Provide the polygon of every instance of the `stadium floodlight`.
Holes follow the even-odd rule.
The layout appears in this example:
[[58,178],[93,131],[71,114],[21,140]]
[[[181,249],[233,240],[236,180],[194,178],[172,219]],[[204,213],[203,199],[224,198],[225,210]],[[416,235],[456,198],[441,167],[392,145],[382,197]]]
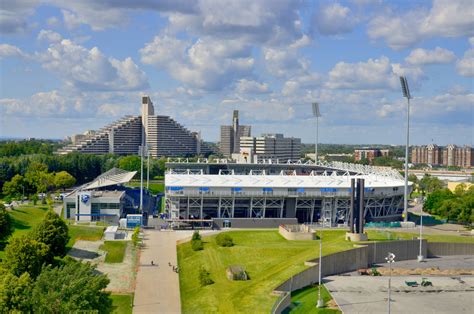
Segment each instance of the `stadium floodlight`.
[[404,221],[407,221],[408,217],[408,165],[409,143],[409,132],[410,102],[411,96],[407,80],[405,76],[400,76],[400,81],[402,89],[403,95],[407,100],[407,123],[406,138],[405,161],[405,173],[404,180],[405,178],[404,195]]
[[316,119],[316,132],[315,151],[315,163],[317,163],[318,159],[318,137],[319,121],[319,117],[321,117],[321,115],[319,107],[319,103],[315,102],[313,102],[312,105],[313,115]]

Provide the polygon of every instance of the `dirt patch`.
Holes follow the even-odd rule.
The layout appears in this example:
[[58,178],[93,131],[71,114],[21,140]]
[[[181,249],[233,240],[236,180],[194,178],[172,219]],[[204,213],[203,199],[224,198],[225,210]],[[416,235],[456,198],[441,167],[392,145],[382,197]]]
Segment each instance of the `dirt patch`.
[[[400,268],[392,268],[392,275],[398,275],[402,276],[411,275],[418,275],[449,276],[472,275],[474,275],[474,270],[470,269],[446,269],[442,270],[436,267],[431,268],[414,268],[410,269]],[[385,276],[389,276],[389,269],[384,267],[385,268],[377,268],[377,270],[381,275]]]

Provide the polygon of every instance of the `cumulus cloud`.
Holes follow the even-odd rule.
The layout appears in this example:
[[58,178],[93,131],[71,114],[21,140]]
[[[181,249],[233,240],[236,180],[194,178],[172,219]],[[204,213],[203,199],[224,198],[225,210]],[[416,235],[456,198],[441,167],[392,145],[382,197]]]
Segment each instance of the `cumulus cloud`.
[[236,86],[236,90],[238,93],[247,94],[262,94],[270,92],[268,84],[264,83],[260,83],[256,81],[244,79],[242,79],[237,82]]
[[35,7],[39,4],[39,0],[2,0],[0,11],[0,33],[7,34],[20,33],[26,31],[28,27],[26,22],[26,18],[33,14]]
[[431,10],[423,8],[418,8],[410,11],[403,15],[390,11],[372,19],[368,25],[368,35],[373,39],[384,39],[390,47],[397,49],[401,49],[412,45],[422,40],[436,36],[449,37],[470,36],[474,35],[474,20],[473,16],[474,8],[474,2],[470,0],[434,0]]
[[56,74],[65,79],[67,84],[82,90],[134,90],[146,88],[148,87],[147,77],[129,57],[122,61],[112,58],[107,58],[96,46],[89,50],[67,39],[51,43],[47,51],[38,54],[37,57],[44,68]]
[[230,84],[240,78],[251,75],[255,60],[252,56],[251,46],[244,41],[231,39],[227,40],[216,40],[210,37],[204,37],[199,39],[194,43],[190,45],[186,42],[170,38],[165,35],[162,37],[158,36],[151,42],[146,44],[144,48],[140,50],[142,63],[153,65],[160,69],[165,69],[174,78],[181,82],[193,87],[209,90],[218,90]]
[[337,63],[329,73],[329,79],[326,85],[330,88],[335,89],[387,89],[387,88],[392,89],[397,87],[398,79],[396,75],[393,71],[392,65],[387,57],[383,56],[378,59],[370,59],[366,62],[352,63],[341,62]]
[[410,54],[405,60],[408,63],[414,65],[439,64],[448,63],[452,62],[456,59],[454,52],[443,48],[437,47],[433,50],[427,50],[420,48],[413,50]]
[[456,64],[456,68],[458,73],[463,76],[470,77],[474,76],[474,48],[471,48],[465,52],[463,58],[459,59]]
[[19,48],[15,46],[7,44],[0,44],[0,59],[2,59],[10,57],[19,57],[23,58],[29,56]]
[[49,30],[41,30],[36,38],[40,41],[53,42],[57,42],[61,41],[62,37],[59,33]]
[[334,3],[334,4],[323,6],[320,9],[313,17],[313,22],[319,32],[324,35],[333,35],[346,33],[351,32],[357,23],[357,19],[352,13],[349,7],[342,6],[338,3]]

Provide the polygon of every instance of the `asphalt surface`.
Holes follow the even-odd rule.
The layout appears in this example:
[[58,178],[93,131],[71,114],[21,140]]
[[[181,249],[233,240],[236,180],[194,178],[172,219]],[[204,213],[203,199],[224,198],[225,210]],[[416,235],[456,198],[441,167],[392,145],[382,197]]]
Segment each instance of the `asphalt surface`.
[[[416,281],[421,284],[421,276],[399,276],[392,277],[391,288],[391,313],[418,314],[423,313],[443,313],[470,314],[474,313],[474,277],[427,277],[432,283],[433,287],[408,287],[404,281]],[[388,313],[388,277],[354,276],[330,276],[325,278],[325,285],[344,314],[359,313]]]
[[[405,268],[409,269],[422,268],[422,269],[427,268],[451,269],[474,269],[474,256],[445,256],[439,257],[426,259],[422,262],[418,262],[417,260],[397,261],[391,264],[393,268]],[[383,267],[387,268],[389,267],[387,263],[376,264],[379,267]]]

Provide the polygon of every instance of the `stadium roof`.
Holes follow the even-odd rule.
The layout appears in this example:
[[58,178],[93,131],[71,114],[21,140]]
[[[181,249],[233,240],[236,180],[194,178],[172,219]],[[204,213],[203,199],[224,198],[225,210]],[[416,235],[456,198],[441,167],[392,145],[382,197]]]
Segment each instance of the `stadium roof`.
[[395,187],[404,185],[404,181],[399,179],[371,174],[367,175],[323,175],[216,175],[194,174],[179,174],[167,173],[165,181],[167,186],[184,187],[256,187],[291,188],[320,188],[329,187],[350,188],[350,178],[361,178],[365,179],[365,187]]
[[135,175],[138,171],[127,171],[117,168],[113,168],[108,171],[102,174],[92,181],[82,186],[79,190],[89,190],[109,186],[128,183]]

